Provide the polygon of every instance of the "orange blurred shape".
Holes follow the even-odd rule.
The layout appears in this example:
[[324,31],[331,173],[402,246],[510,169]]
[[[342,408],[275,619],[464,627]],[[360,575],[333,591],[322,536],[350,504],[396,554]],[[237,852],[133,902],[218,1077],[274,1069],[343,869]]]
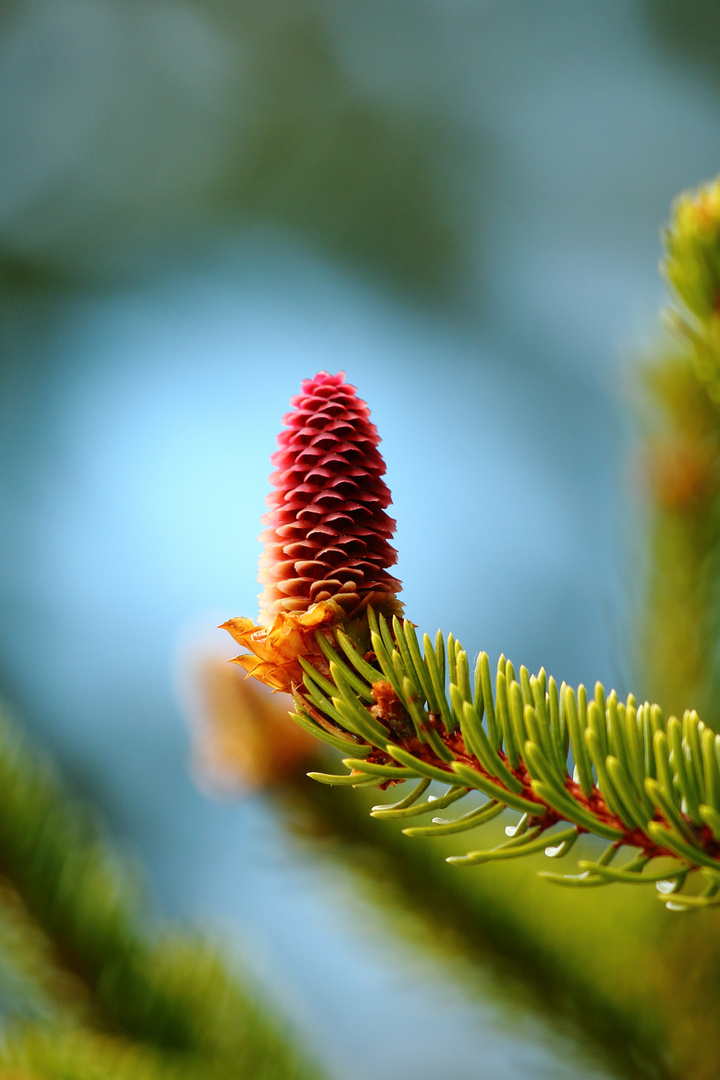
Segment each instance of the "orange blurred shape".
[[659,439],[652,442],[647,458],[647,469],[653,498],[661,509],[672,511],[692,510],[701,507],[718,494],[718,473],[716,455],[706,443],[697,443],[677,437],[670,439]]
[[232,796],[282,783],[304,774],[311,765],[317,765],[321,752],[318,742],[291,719],[288,712],[294,705],[289,695],[274,693],[254,679],[249,679],[234,665],[224,660],[206,657],[198,662],[197,671],[200,709],[194,726],[193,749],[193,773],[197,783],[205,791],[225,796]]

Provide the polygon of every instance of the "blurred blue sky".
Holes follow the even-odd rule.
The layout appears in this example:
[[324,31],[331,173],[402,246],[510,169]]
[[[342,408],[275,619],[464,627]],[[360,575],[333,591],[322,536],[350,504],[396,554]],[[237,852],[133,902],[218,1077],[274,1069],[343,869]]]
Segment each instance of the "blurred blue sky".
[[[672,36],[674,4],[546,2],[266,4],[235,11],[223,3],[37,1],[0,10],[0,509],[0,685],[87,789],[100,797],[116,828],[150,862],[152,883],[167,910],[225,927],[347,1080],[408,1076],[432,1080],[448,1065],[456,1078],[493,1077],[565,1076],[560,1048],[530,1019],[522,1039],[510,1035],[495,1007],[464,999],[446,976],[400,950],[389,965],[369,910],[358,916],[346,883],[298,853],[261,803],[215,806],[194,792],[186,769],[187,737],[175,686],[179,651],[228,616],[255,614],[257,535],[278,422],[302,379],[321,369],[344,370],[369,404],[381,434],[398,524],[399,571],[409,615],[423,628],[453,630],[470,650],[487,649],[572,681],[627,680],[626,452],[621,360],[647,339],[663,292],[657,275],[658,231],[676,191],[714,175],[720,165],[720,99],[706,55]],[[369,1075],[346,1064],[361,1047],[359,1017],[379,1034]],[[422,983],[446,980],[449,1006],[438,1015]],[[689,18],[703,41],[704,5],[692,3]],[[234,651],[217,632],[219,653]]]

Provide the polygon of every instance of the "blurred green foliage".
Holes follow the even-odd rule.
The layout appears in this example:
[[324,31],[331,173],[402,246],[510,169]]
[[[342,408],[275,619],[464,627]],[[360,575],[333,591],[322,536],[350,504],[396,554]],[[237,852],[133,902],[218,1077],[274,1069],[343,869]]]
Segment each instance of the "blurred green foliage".
[[[399,833],[396,823],[370,820],[367,813],[376,796],[358,791],[342,791],[299,782],[283,799],[285,824],[326,856],[347,867],[393,928],[416,948],[452,961],[456,975],[472,993],[477,971],[491,977],[494,995],[508,1006],[539,1012],[554,1029],[572,1040],[566,1051],[576,1060],[595,1061],[614,1075],[669,1080],[714,1080],[720,1048],[720,927],[712,910],[684,918],[671,914],[647,892],[622,885],[610,890],[567,891],[552,889],[537,876],[543,856],[459,872],[443,859],[462,850],[462,838],[410,839]],[[598,846],[590,837],[581,843],[586,858],[597,858]],[[503,837],[504,818],[494,828],[498,843]],[[480,981],[479,992],[487,994],[486,984]]]
[[[294,3],[124,4],[111,0],[94,11],[77,4],[65,17],[50,5],[7,4],[0,14],[4,38],[23,60],[12,67],[14,107],[26,135],[5,152],[14,154],[4,179],[10,209],[0,216],[0,286],[23,289],[71,282],[98,285],[138,271],[162,255],[195,252],[233,229],[261,225],[285,229],[334,256],[366,267],[397,286],[437,297],[450,295],[466,263],[469,202],[452,178],[452,165],[469,152],[455,126],[432,101],[396,105],[374,100],[354,84],[339,55],[328,8],[311,0]],[[42,133],[51,115],[68,131],[76,149],[68,162]],[[44,88],[39,81],[50,36],[57,46]],[[105,69],[96,71],[92,51],[105,58]]]
[[663,269],[673,294],[666,320],[672,335],[658,341],[655,351],[639,359],[636,405],[641,431],[641,485],[648,540],[645,555],[645,587],[641,613],[639,667],[644,689],[656,696],[665,709],[679,713],[689,706],[697,708],[716,731],[720,726],[720,277],[720,182],[716,181],[677,198],[665,237],[666,249]]
[[[596,1057],[616,1075],[673,1078],[683,1075],[672,1068],[662,1024],[652,1008],[642,1008],[625,977],[643,951],[653,949],[655,904],[621,888],[609,900],[606,891],[581,896],[551,889],[535,875],[543,857],[460,872],[443,859],[463,849],[455,838],[409,839],[400,833],[395,822],[370,820],[368,811],[378,794],[332,789],[300,782],[281,799],[286,825],[321,852],[348,867],[362,885],[364,893],[414,947],[452,961],[456,975],[470,990],[475,984],[474,968],[491,977],[494,994],[507,1005],[538,1012],[558,1031],[571,1037],[589,1058]],[[503,836],[504,817],[498,825],[485,827],[494,831],[498,843]],[[586,843],[587,856],[597,853],[597,845]],[[632,957],[627,954],[628,943],[635,943]]]
[[680,715],[690,703],[716,731],[720,723],[720,676],[718,646],[720,635],[720,465],[720,414],[708,395],[706,384],[697,379],[691,356],[661,343],[658,356],[640,363],[637,403],[642,433],[639,470],[642,481],[648,541],[644,548],[643,589],[636,657],[643,692],[660,702],[667,712]]
[[169,929],[150,916],[137,874],[114,855],[101,834],[93,810],[71,798],[42,754],[30,750],[4,716],[0,722],[0,929],[0,981],[4,1018],[0,1060],[7,1066],[27,1068],[29,1075],[47,1077],[143,1076],[242,1077],[317,1077],[322,1070],[306,1061],[291,1036],[254,991],[245,988],[220,959],[218,952],[196,937]]
[[720,85],[720,23],[717,16],[717,8],[712,0],[645,0],[644,5],[646,21],[658,41],[669,54],[680,57],[696,70],[700,68],[704,78],[716,88]]

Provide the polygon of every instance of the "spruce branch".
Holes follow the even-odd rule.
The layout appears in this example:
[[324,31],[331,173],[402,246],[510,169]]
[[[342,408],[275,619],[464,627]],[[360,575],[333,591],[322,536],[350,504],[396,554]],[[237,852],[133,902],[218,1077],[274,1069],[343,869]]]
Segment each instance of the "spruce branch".
[[[333,785],[385,787],[408,780],[416,786],[396,804],[375,806],[373,816],[402,821],[458,802],[477,792],[485,801],[454,817],[434,817],[432,824],[402,829],[409,836],[445,836],[478,828],[509,808],[520,815],[516,824],[506,827],[507,841],[497,846],[447,858],[453,865],[470,866],[543,852],[555,860],[567,855],[581,834],[590,833],[608,840],[606,851],[595,861],[581,861],[575,874],[541,873],[547,880],[568,886],[593,887],[619,882],[654,885],[672,911],[720,904],[720,739],[692,711],[666,720],[658,705],[637,704],[631,694],[624,703],[597,683],[590,701],[584,687],[557,686],[542,670],[535,676],[501,657],[491,684],[488,656],[481,652],[471,674],[467,655],[455,638],[438,636],[434,645],[426,634],[422,650],[410,621],[391,621],[368,611],[372,657],[354,654],[342,629],[335,629],[335,648],[318,633],[324,663],[306,667],[302,687],[295,689],[296,721],[335,748],[344,740],[344,774],[309,773],[317,782]],[[700,896],[680,892],[693,872],[703,880]],[[448,785],[443,797],[425,797],[432,780]],[[634,857],[622,866],[612,865],[622,848],[634,849]],[[364,684],[362,693],[348,679],[348,667]],[[448,666],[447,688],[439,682],[441,666]]]
[[[401,584],[387,573],[396,556],[389,544],[394,524],[384,513],[390,502],[377,435],[366,406],[342,375],[323,372],[304,383],[278,441],[261,566],[261,625],[237,618],[223,625],[248,652],[235,659],[247,672],[275,689],[293,693],[297,724],[344,754],[345,774],[309,773],[322,784],[382,788],[412,780],[416,787],[396,804],[375,807],[374,815],[405,820],[429,810],[423,796],[431,782],[448,785],[433,807],[478,795],[484,800],[458,816],[404,829],[408,835],[439,836],[478,828],[509,808],[520,815],[502,844],[447,859],[457,866],[470,866],[543,852],[554,860],[566,856],[582,833],[591,833],[609,842],[596,861],[580,860],[576,873],[542,872],[546,880],[580,889],[619,882],[654,885],[667,907],[675,912],[720,905],[720,738],[692,709],[666,719],[659,705],[618,697],[597,682],[591,697],[584,687],[559,686],[541,670],[536,676],[500,657],[494,677],[486,654],[481,652],[471,672],[469,657],[452,635],[419,639],[394,594]],[[713,401],[720,402],[720,182],[678,200],[666,241],[665,274],[678,298],[672,321],[685,342],[692,342],[696,373]],[[628,862],[615,862],[623,847],[634,853]],[[701,882],[700,892],[685,892],[689,880]]]

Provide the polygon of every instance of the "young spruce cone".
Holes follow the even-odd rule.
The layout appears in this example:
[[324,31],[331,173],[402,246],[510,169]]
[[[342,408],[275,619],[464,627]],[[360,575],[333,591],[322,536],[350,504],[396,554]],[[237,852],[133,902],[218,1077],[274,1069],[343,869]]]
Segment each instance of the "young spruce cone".
[[376,447],[380,441],[368,408],[342,374],[319,373],[312,379],[303,381],[301,393],[291,400],[292,410],[282,419],[287,428],[278,436],[278,448],[271,459],[276,468],[270,479],[276,489],[268,498],[259,579],[264,586],[260,599],[259,627],[247,619],[234,619],[223,625],[255,655],[238,657],[238,663],[276,689],[290,689],[302,680],[297,654],[310,656],[317,651],[312,639],[317,630],[364,619],[368,604],[388,615],[403,611],[396,595],[402,584],[388,572],[398,556],[390,543],[396,523],[385,512],[392,498],[382,478],[386,466]]

